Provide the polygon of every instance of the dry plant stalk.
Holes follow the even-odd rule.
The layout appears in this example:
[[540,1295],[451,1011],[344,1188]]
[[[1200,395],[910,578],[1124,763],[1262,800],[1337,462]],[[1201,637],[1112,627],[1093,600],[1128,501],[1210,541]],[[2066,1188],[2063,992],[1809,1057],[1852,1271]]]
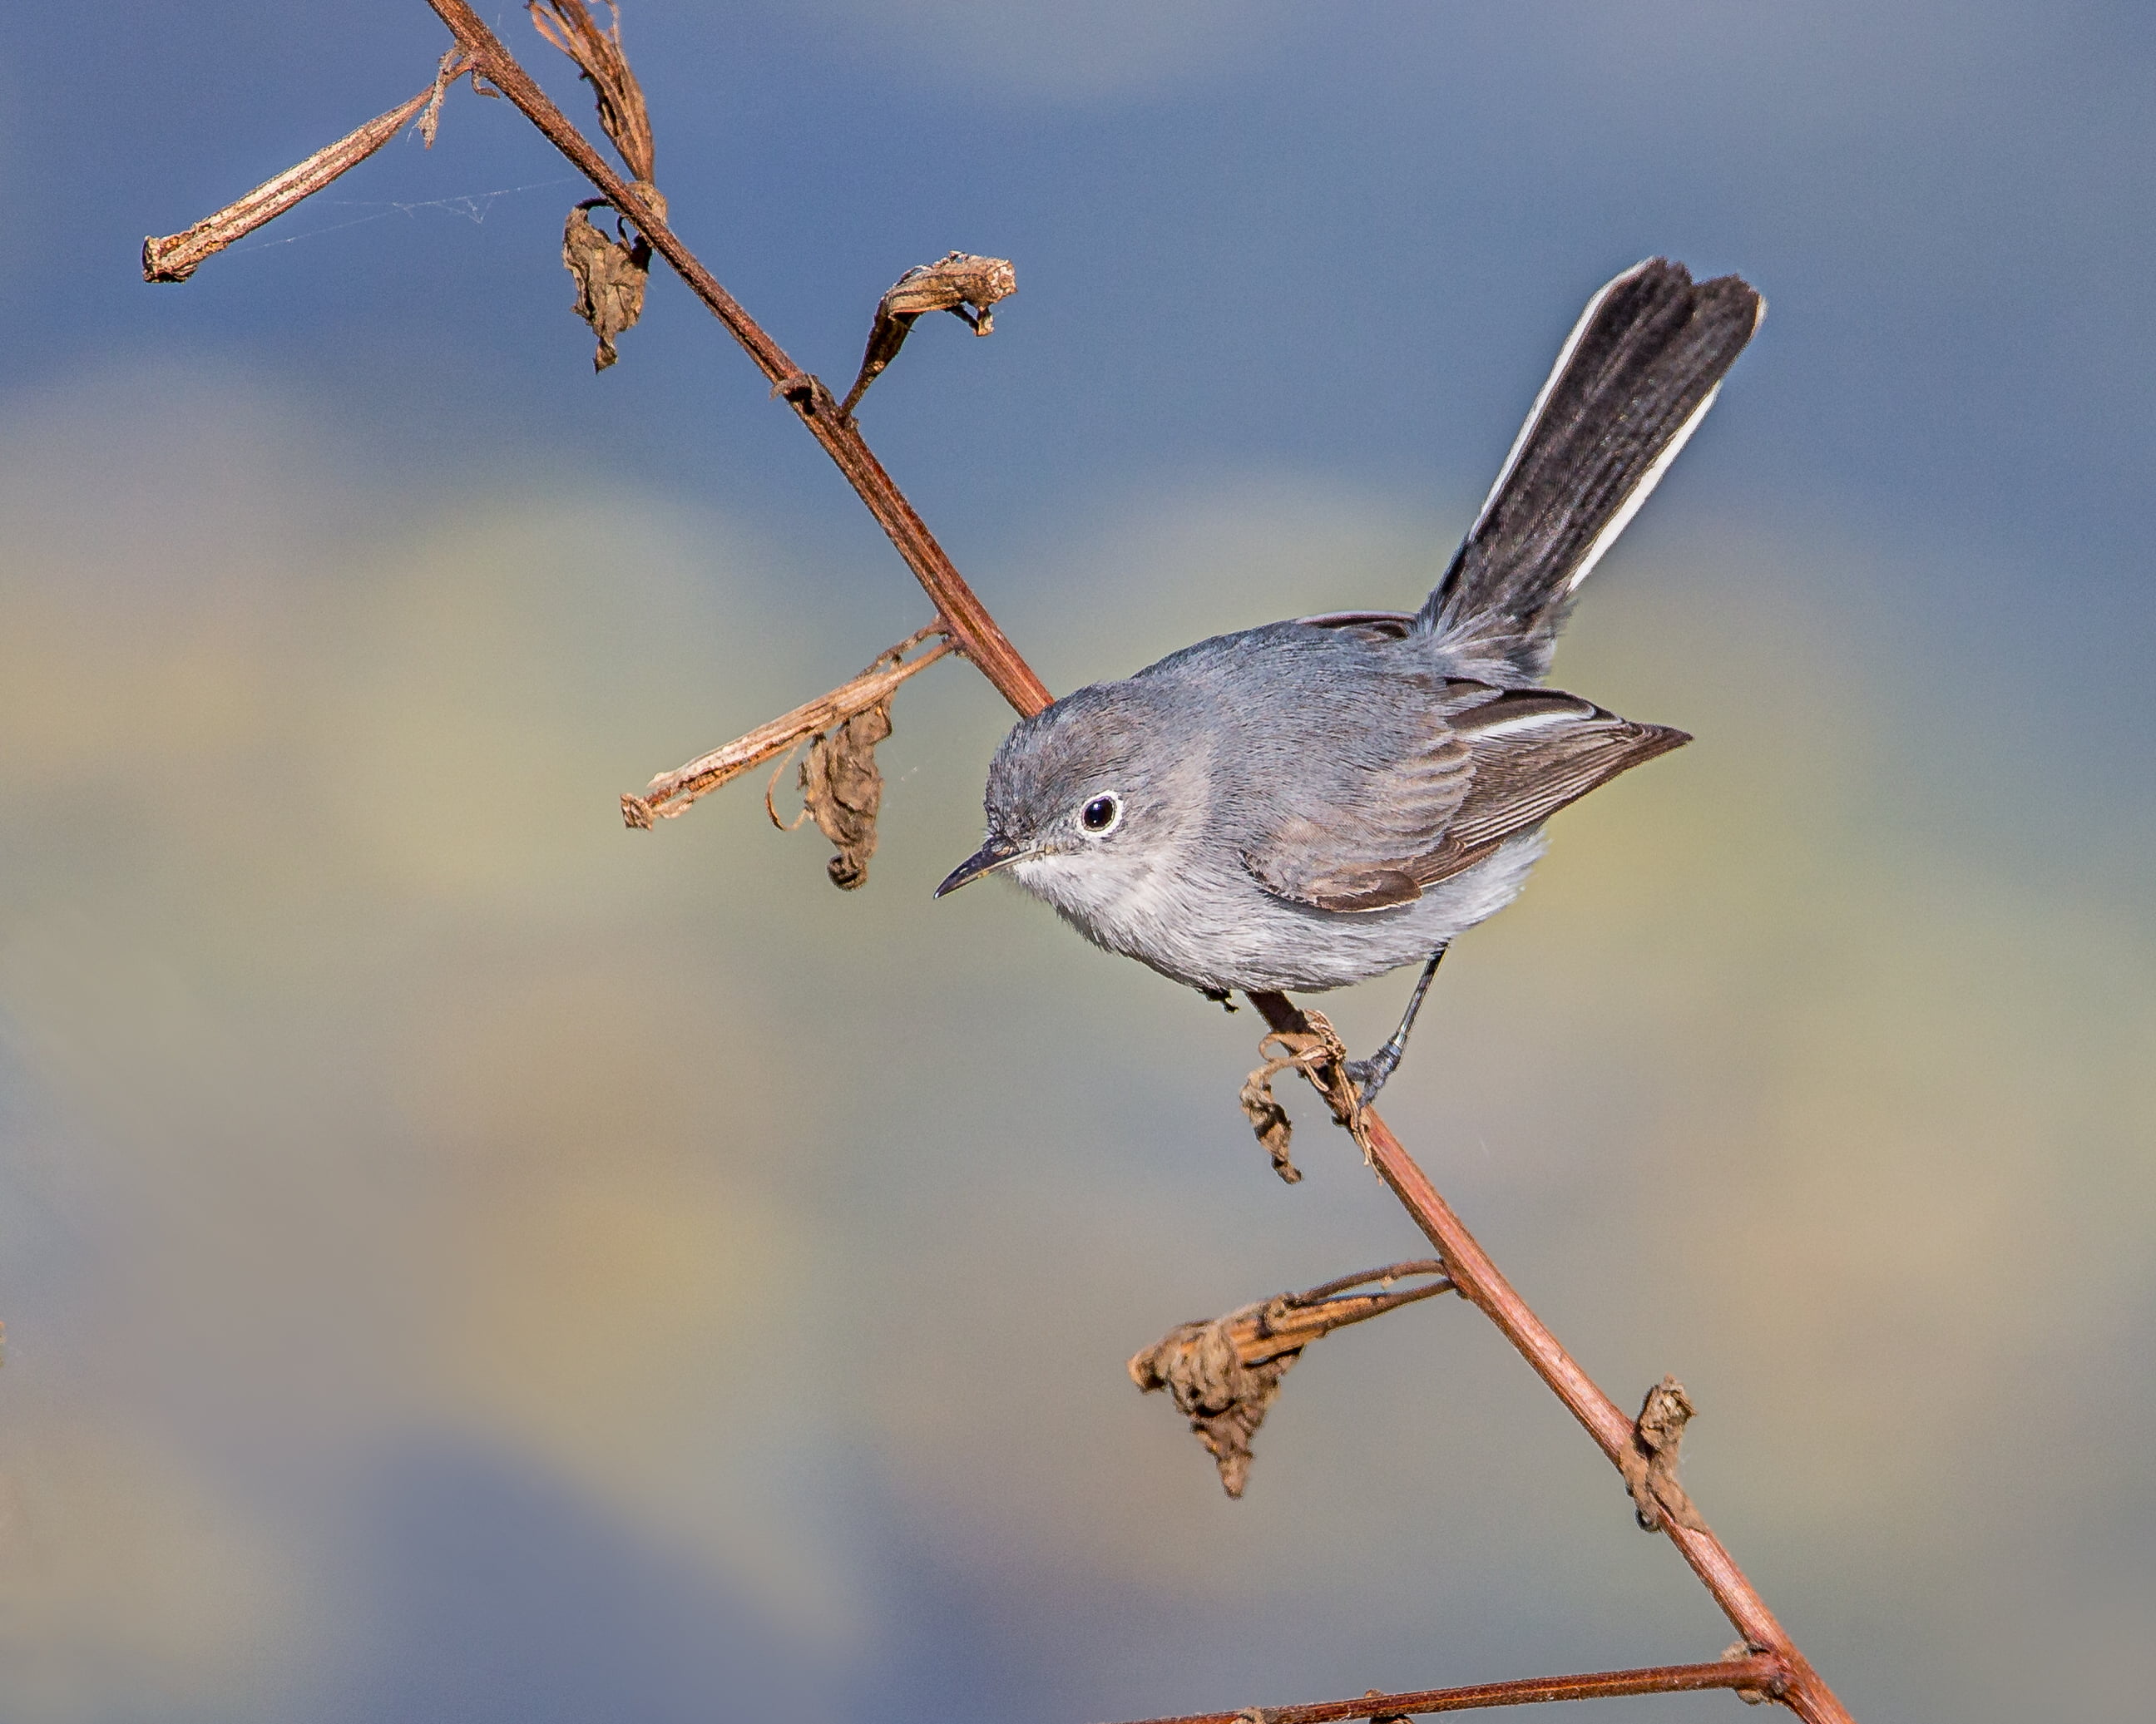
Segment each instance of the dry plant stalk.
[[696,800],[757,765],[783,754],[818,734],[829,731],[888,700],[900,685],[955,649],[947,635],[911,659],[901,659],[901,654],[941,629],[933,624],[883,654],[866,673],[677,769],[654,777],[640,795],[623,794],[620,800],[625,826],[649,830],[657,819],[676,818]]
[[[1369,1162],[1440,1252],[1460,1293],[1481,1310],[1577,1419],[1621,1474],[1637,1451],[1638,1428],[1591,1379],[1508,1282],[1374,1109],[1364,1106],[1358,1116]],[[1720,1541],[1707,1527],[1666,1521],[1663,1530],[1738,1631],[1743,1645],[1777,1661],[1773,1681],[1745,1683],[1788,1706],[1809,1724],[1855,1724],[1849,1713],[1812,1667]],[[1311,1018],[1281,993],[1260,991],[1249,997],[1274,1031],[1312,1034]],[[1305,1075],[1322,1089],[1327,1077],[1305,1065]]]
[[291,208],[385,146],[416,114],[426,146],[432,147],[441,103],[451,82],[470,69],[470,62],[454,48],[443,55],[434,80],[411,99],[319,151],[181,233],[145,239],[141,254],[144,280],[156,284],[187,281],[204,260]]
[[874,318],[860,372],[839,410],[848,419],[871,383],[896,357],[916,318],[934,311],[948,311],[962,319],[978,338],[993,333],[993,305],[1016,292],[1014,267],[1009,260],[952,252],[937,262],[910,269],[884,294]]
[[[542,91],[465,0],[427,0],[454,37],[474,75],[510,100],[644,239],[724,325],[840,469],[905,559],[960,649],[1020,714],[1033,714],[1050,703],[1047,690],[1002,631],[819,380],[800,370],[670,229],[653,192],[623,180]],[[1229,1724],[1255,1714],[1273,1724],[1312,1724],[1598,1696],[1726,1688],[1779,1701],[1809,1724],[1853,1724],[1850,1716],[1710,1530],[1666,1519],[1663,1530],[1743,1636],[1735,1657],[1712,1665],[1673,1665],[1273,1708],[1194,1716],[1175,1724]],[[1640,1422],[1629,1419],[1585,1373],[1507,1281],[1373,1108],[1350,1108],[1346,1117],[1374,1168],[1439,1250],[1456,1289],[1483,1311],[1622,1470],[1641,1442]],[[1274,1031],[1306,1037],[1320,1033],[1285,994],[1261,991],[1250,997]],[[1291,1059],[1332,1101],[1343,1079],[1337,1051],[1327,1060]],[[572,28],[568,12],[548,8],[557,26]]]
[[1386,1719],[1522,1704],[1720,1690],[1735,1691],[1741,1697],[1778,1700],[1790,1705],[1788,1671],[1774,1655],[1740,1651],[1713,1662],[1529,1679],[1464,1687],[1393,1693],[1368,1692],[1352,1699],[1145,1720],[1143,1724],[1348,1724],[1348,1721]]
[[[1142,1393],[1167,1390],[1216,1465],[1224,1489],[1231,1498],[1242,1496],[1253,1455],[1252,1441],[1277,1394],[1282,1379],[1307,1345],[1335,1330],[1453,1289],[1441,1260],[1419,1260],[1342,1277],[1299,1293],[1284,1293],[1216,1318],[1182,1324],[1129,1360],[1128,1373]],[[1436,1277],[1424,1285],[1404,1290],[1356,1294],[1347,1290],[1376,1283],[1389,1290],[1396,1280],[1421,1275]]]

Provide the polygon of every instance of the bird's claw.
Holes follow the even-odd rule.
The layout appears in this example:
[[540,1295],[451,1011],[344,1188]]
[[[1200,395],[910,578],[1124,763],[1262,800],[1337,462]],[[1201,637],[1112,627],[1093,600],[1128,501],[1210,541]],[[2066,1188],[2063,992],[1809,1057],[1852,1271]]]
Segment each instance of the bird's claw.
[[1342,1068],[1344,1075],[1356,1092],[1358,1109],[1369,1106],[1397,1067],[1398,1057],[1385,1058],[1385,1050],[1368,1059],[1348,1060]]

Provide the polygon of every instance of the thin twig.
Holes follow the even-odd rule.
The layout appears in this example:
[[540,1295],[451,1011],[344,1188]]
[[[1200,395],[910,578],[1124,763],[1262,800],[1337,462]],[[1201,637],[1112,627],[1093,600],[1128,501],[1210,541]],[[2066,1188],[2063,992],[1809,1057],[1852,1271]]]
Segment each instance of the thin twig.
[[1383,1718],[1542,1702],[1715,1690],[1738,1690],[1782,1700],[1789,1672],[1779,1659],[1768,1654],[1721,1661],[1529,1679],[1471,1686],[1389,1694],[1370,1693],[1348,1700],[1189,1715],[1142,1721],[1142,1724],[1249,1724],[1255,1716],[1266,1724],[1346,1724],[1346,1721]]
[[1016,710],[1028,714],[1050,704],[1047,690],[1004,634],[819,380],[801,371],[685,246],[639,192],[612,168],[541,90],[465,0],[428,0],[490,85],[501,91],[650,243],[696,295],[716,316],[822,445],[886,532],[957,638],[962,650]]
[[[1440,1252],[1460,1293],[1481,1308],[1554,1392],[1620,1471],[1634,1450],[1635,1424],[1587,1375],[1508,1283],[1374,1109],[1364,1108],[1360,1113],[1365,1146],[1378,1173]],[[1779,1697],[1810,1724],[1854,1724],[1851,1716],[1810,1665],[1718,1539],[1708,1529],[1671,1523],[1666,1529],[1671,1539],[1748,1644],[1774,1653],[1788,1666],[1787,1688]],[[1275,1033],[1309,1034],[1308,1020],[1283,993],[1260,991],[1249,996]]]
[[167,236],[146,238],[141,253],[144,280],[155,284],[186,281],[203,261],[292,208],[386,146],[413,116],[438,105],[448,85],[470,67],[454,49],[444,56],[435,79],[410,100],[323,148],[182,232]]
[[[1245,1365],[1260,1364],[1285,1352],[1298,1349],[1338,1328],[1364,1321],[1400,1306],[1456,1290],[1440,1260],[1419,1260],[1342,1277],[1304,1291],[1283,1295],[1235,1313],[1228,1324],[1229,1337]],[[1424,1285],[1408,1289],[1354,1294],[1347,1290],[1374,1283],[1389,1288],[1394,1280],[1420,1276],[1434,1277]]]
[[640,796],[624,794],[620,799],[625,825],[649,830],[656,819],[678,817],[696,800],[757,764],[785,752],[811,736],[826,731],[887,699],[900,685],[955,649],[947,635],[913,659],[868,672],[678,768],[653,778]]

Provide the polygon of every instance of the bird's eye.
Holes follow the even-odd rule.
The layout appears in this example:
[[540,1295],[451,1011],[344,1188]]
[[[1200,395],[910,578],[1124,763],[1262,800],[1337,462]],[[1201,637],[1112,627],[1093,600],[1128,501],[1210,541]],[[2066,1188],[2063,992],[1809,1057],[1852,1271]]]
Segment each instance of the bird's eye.
[[1081,813],[1081,823],[1087,832],[1097,834],[1104,834],[1114,828],[1120,819],[1122,808],[1119,798],[1111,795],[1104,795],[1092,799],[1085,805]]

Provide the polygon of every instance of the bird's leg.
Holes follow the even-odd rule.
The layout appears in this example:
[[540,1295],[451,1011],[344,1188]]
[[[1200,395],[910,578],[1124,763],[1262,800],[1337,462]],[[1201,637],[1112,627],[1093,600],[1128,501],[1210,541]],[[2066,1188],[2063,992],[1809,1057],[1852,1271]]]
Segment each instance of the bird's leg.
[[1368,1106],[1398,1067],[1416,1018],[1447,947],[1440,946],[1429,958],[1414,988],[1400,1022],[1392,1036],[1368,1059],[1347,1062],[1346,1075],[1356,1085],[1362,1105]]
[[1233,1002],[1230,993],[1226,989],[1200,986],[1198,990],[1204,998],[1214,1003],[1221,1005],[1227,1013],[1233,1014],[1239,1009]]

